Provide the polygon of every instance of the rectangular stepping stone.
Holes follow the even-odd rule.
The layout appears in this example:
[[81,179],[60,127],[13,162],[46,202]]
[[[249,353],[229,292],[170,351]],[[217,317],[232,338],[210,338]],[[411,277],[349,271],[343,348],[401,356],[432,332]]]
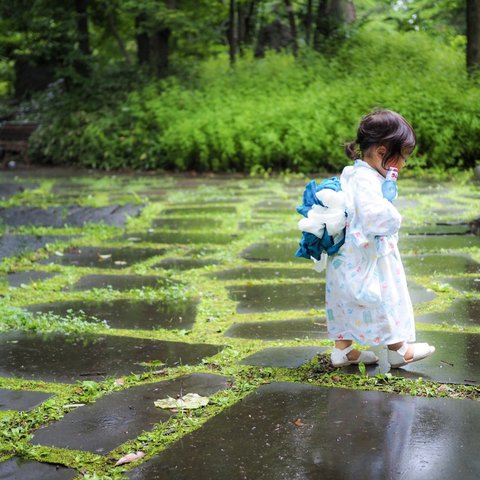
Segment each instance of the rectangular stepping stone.
[[194,217],[201,216],[208,216],[220,214],[222,215],[229,214],[234,214],[238,212],[235,206],[217,206],[197,207],[193,207],[188,207],[168,208],[162,211],[162,215],[171,215],[186,216],[186,215]]
[[64,251],[62,255],[54,255],[39,262],[41,264],[57,264],[69,266],[73,266],[97,268],[121,269],[149,259],[155,256],[159,256],[165,254],[165,249],[137,248],[119,248],[97,247],[82,247],[80,248],[68,249]]
[[50,207],[46,209],[35,207],[28,207],[24,206],[18,207],[0,208],[0,219],[7,225],[16,227],[29,225],[34,226],[53,227],[60,228],[66,225],[77,227],[83,226],[87,223],[104,223],[108,225],[124,226],[128,218],[138,216],[142,210],[141,206],[133,205],[115,205],[104,207],[82,207],[78,206],[60,207]]
[[429,235],[402,236],[400,238],[399,245],[400,251],[413,250],[420,252],[441,251],[439,250],[447,249],[451,250],[476,247],[480,247],[480,237],[473,235],[441,235],[435,236]]
[[135,232],[121,237],[121,239],[137,243],[139,242],[152,243],[175,244],[187,245],[191,244],[204,243],[219,245],[229,244],[239,237],[235,234],[230,234],[206,232],[195,232],[185,231],[173,232],[151,231],[145,232]]
[[214,265],[218,263],[218,261],[211,259],[199,259],[177,258],[165,258],[157,264],[153,265],[154,268],[158,268],[168,270],[188,270],[202,268],[206,266]]
[[49,398],[53,396],[53,394],[43,392],[19,390],[0,389],[0,410],[8,410],[27,411],[32,409]]
[[191,229],[198,230],[217,228],[221,227],[222,223],[222,220],[216,219],[211,219],[206,222],[204,218],[175,218],[169,217],[167,218],[162,218],[155,220],[152,225],[154,227],[159,227],[178,230],[182,231]]
[[125,291],[134,289],[151,288],[159,288],[167,284],[167,280],[164,278],[156,276],[136,275],[111,275],[94,274],[84,276],[73,285],[62,289],[65,291],[82,291],[89,290],[94,288],[101,289],[111,288],[118,291]]
[[401,234],[418,235],[452,235],[465,234],[469,232],[469,227],[467,223],[450,224],[444,223],[438,224],[429,224],[410,226],[402,226]]
[[238,403],[210,420],[200,428],[126,474],[131,480],[210,479],[244,480],[313,479],[329,480],[348,479],[398,479],[419,480],[429,478],[437,480],[474,480],[480,477],[480,464],[477,443],[480,420],[478,402],[443,398],[425,398],[288,383],[272,383],[261,387]]
[[166,381],[147,384],[108,394],[91,404],[86,405],[66,414],[64,418],[44,428],[38,430],[31,441],[35,445],[40,445],[77,450],[87,451],[98,454],[106,454],[127,441],[135,438],[143,432],[152,430],[155,425],[169,419],[173,414],[171,410],[162,409],[155,406],[154,402],[159,399],[170,397],[174,398],[191,393],[196,393],[202,396],[210,396],[222,389],[228,388],[229,383],[227,377],[209,374],[197,373]]
[[327,333],[325,319],[321,321],[313,319],[301,319],[263,322],[257,322],[235,323],[225,332],[224,336],[229,337],[267,340],[288,339],[320,339],[327,338]]
[[449,285],[463,293],[468,292],[480,292],[480,276],[478,277],[454,277],[439,279],[440,283],[445,283]]
[[239,363],[246,365],[250,365],[263,367],[280,368],[288,368],[293,369],[301,366],[308,362],[317,355],[325,351],[327,349],[323,347],[281,347],[277,348],[267,348],[245,358]]
[[[390,373],[395,376],[412,379],[422,378],[427,381],[443,383],[480,385],[480,334],[473,334],[457,332],[449,332],[417,331],[417,342],[426,342],[435,346],[436,350],[434,354],[428,358],[397,369],[391,369],[387,361],[386,348],[371,348],[381,360],[378,365],[365,367],[368,375],[373,376],[379,373]],[[358,367],[351,366],[338,371],[342,373],[358,374]]]
[[480,263],[475,262],[469,255],[455,254],[442,255],[438,254],[427,254],[425,255],[403,255],[402,260],[407,274],[418,275],[427,275],[429,276],[439,274],[445,275],[475,273],[480,273]]
[[27,285],[31,283],[44,280],[55,277],[59,274],[53,272],[31,271],[22,271],[20,272],[11,273],[4,275],[0,275],[0,283],[4,281],[6,283],[11,287],[17,288],[23,285]]
[[16,235],[6,234],[1,236],[0,237],[0,261],[4,258],[17,256],[26,252],[33,252],[42,248],[47,244],[53,244],[57,242],[66,241],[72,238],[72,236],[55,236],[47,235],[43,236],[31,235]]
[[74,470],[61,465],[37,462],[37,461],[23,459],[19,457],[14,457],[6,461],[0,462],[0,479],[11,480],[69,480],[77,477],[78,472]]
[[203,358],[212,356],[218,353],[223,347],[207,344],[192,344],[107,335],[79,334],[72,336],[59,333],[39,333],[14,331],[0,334],[0,377],[12,377],[53,382],[72,383],[89,379],[99,381],[111,376],[118,376],[142,373],[150,369],[142,363],[161,362],[168,366],[199,364]]
[[296,284],[236,286],[227,288],[231,299],[238,302],[237,309],[237,313],[245,313],[288,310],[301,310],[320,309],[325,307],[325,285],[323,282],[316,284],[308,284],[302,283]]
[[473,298],[460,298],[454,302],[449,309],[444,312],[438,312],[421,315],[416,317],[416,321],[420,323],[444,324],[462,326],[473,326],[480,325],[480,300]]
[[174,302],[176,303],[138,301],[126,299],[119,299],[110,301],[96,302],[87,302],[83,300],[75,301],[67,301],[33,305],[29,306],[28,310],[34,313],[45,313],[49,312],[64,317],[70,312],[76,313],[83,312],[87,318],[95,318],[106,321],[111,328],[126,329],[137,329],[152,330],[160,328],[190,330],[194,325],[198,302]]
[[408,283],[408,289],[410,294],[411,300],[414,305],[431,301],[438,296],[431,290],[424,287],[417,283],[410,280]]
[[4,200],[10,198],[18,193],[22,193],[26,190],[35,189],[39,187],[35,184],[27,184],[5,183],[0,183],[0,200]]
[[321,279],[321,276],[314,271],[313,268],[292,268],[294,269],[284,268],[242,267],[238,268],[216,272],[209,274],[209,277],[211,277],[223,280],[257,280],[270,279],[272,280],[280,278],[291,279]]
[[293,262],[310,266],[312,261],[308,262],[303,258],[296,257],[295,254],[298,249],[298,243],[300,236],[297,242],[272,243],[270,242],[254,244],[248,247],[241,253],[241,257],[247,260],[253,261],[276,262]]

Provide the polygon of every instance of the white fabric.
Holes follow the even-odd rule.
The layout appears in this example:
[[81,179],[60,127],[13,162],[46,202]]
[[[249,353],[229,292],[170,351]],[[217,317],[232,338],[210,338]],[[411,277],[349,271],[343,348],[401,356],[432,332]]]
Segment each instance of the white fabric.
[[337,254],[328,258],[326,276],[326,309],[329,338],[336,340],[354,340],[361,344],[371,345],[390,344],[402,341],[415,341],[415,328],[413,310],[408,290],[404,271],[397,245],[398,233],[401,222],[401,216],[391,202],[383,198],[381,187],[385,179],[377,171],[361,160],[357,160],[354,166],[347,167],[342,171],[341,180],[342,190],[345,194],[347,215],[345,243]]

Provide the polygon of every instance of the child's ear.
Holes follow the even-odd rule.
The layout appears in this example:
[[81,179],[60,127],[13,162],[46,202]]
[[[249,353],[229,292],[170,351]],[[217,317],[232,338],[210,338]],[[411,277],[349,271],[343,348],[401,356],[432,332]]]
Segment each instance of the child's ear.
[[382,145],[380,145],[376,147],[376,153],[382,161],[387,151],[386,147]]

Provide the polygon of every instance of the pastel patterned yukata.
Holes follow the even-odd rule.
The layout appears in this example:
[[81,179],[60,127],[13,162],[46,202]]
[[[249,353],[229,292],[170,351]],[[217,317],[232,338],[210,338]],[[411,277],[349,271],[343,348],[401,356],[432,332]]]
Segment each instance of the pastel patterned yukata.
[[392,344],[403,341],[411,342],[415,341],[415,325],[412,305],[397,244],[401,217],[394,205],[383,197],[381,188],[385,178],[365,162],[357,159],[354,165],[345,167],[340,178],[342,188],[346,196],[347,215],[345,243],[337,254],[328,257],[326,275],[326,313],[329,338],[333,340],[352,340],[364,345]]

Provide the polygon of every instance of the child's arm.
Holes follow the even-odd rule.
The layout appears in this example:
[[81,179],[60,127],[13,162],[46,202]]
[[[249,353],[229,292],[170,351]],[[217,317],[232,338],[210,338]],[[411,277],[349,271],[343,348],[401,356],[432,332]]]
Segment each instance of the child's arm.
[[381,189],[382,182],[378,179],[371,176],[357,175],[353,181],[354,183],[352,191],[355,210],[364,232],[368,236],[380,236],[393,235],[397,233],[401,224],[401,216],[395,207],[388,200],[384,198]]

